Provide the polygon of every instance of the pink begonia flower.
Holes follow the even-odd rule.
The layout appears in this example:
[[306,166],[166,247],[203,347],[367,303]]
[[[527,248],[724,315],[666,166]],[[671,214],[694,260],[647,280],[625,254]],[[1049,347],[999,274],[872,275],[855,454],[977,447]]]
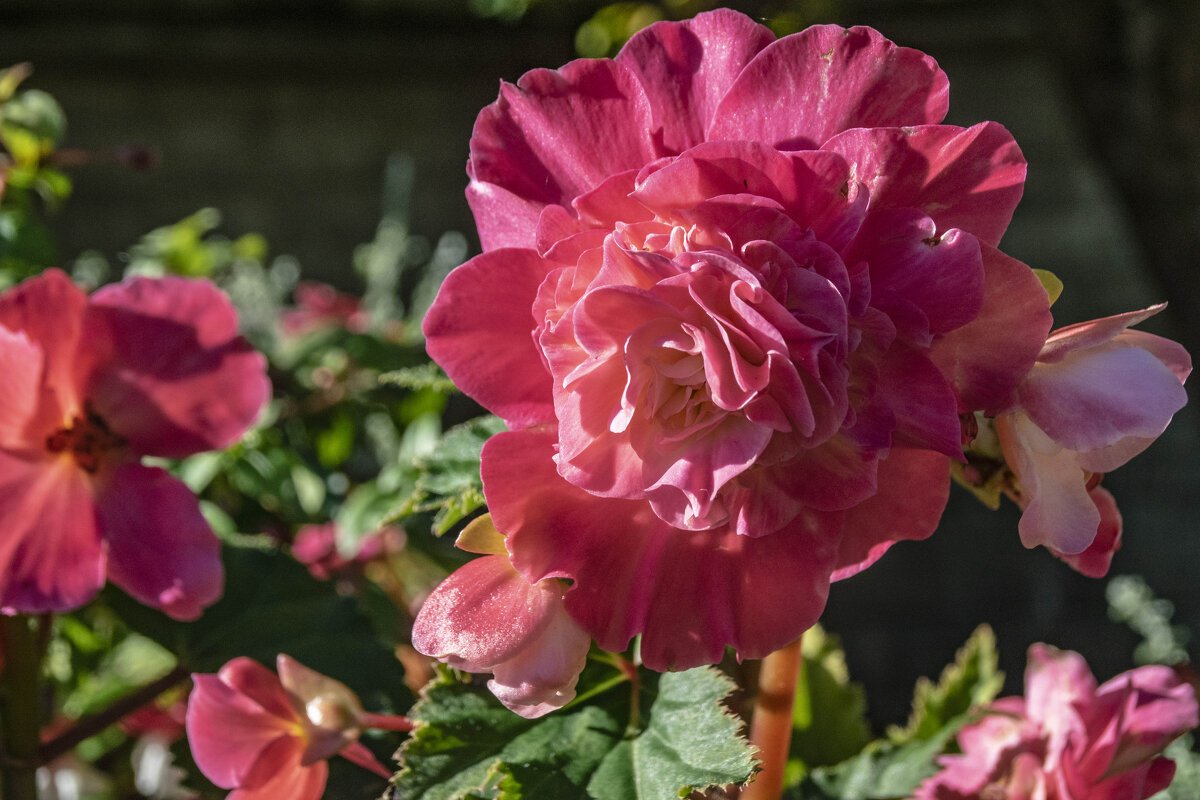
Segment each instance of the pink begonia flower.
[[983,719],[964,728],[957,734],[961,755],[941,756],[942,771],[921,785],[913,800],[1035,800],[1142,800],[1168,787],[1175,772],[1174,762],[1159,755],[1170,742],[1198,724],[1196,693],[1165,666],[1145,666],[1126,672],[1099,686],[1081,655],[1036,643],[1029,649],[1024,697],[1007,697],[992,703]]
[[227,800],[316,800],[322,796],[328,773],[327,759],[337,754],[387,779],[391,775],[358,739],[363,728],[408,731],[413,725],[403,717],[365,712],[351,689],[281,654],[277,659],[278,676],[256,662],[244,657],[232,660],[216,674],[194,674],[185,725],[193,757],[203,774],[220,788],[234,789]]
[[7,613],[69,610],[90,601],[107,577],[138,600],[182,620],[195,618],[222,593],[223,579],[218,543],[189,488],[162,469],[141,464],[142,456],[176,458],[229,445],[251,425],[270,394],[264,359],[238,335],[236,314],[226,296],[210,283],[173,277],[158,279],[137,278],[102,288],[88,298],[59,270],[50,270],[0,294],[0,371],[5,377],[0,392],[0,516],[6,523],[0,537],[0,607]]
[[614,60],[577,60],[556,71],[530,71],[479,114],[471,144],[469,198],[486,252],[451,272],[425,321],[428,351],[459,386],[510,426],[483,448],[482,471],[489,508],[507,539],[513,565],[532,586],[548,578],[570,579],[565,608],[606,650],[621,651],[639,633],[644,664],[661,671],[720,661],[727,645],[755,659],[797,638],[822,612],[830,581],[864,569],[896,541],[930,535],[947,500],[951,459],[962,458],[960,416],[1001,403],[1029,369],[1050,328],[1048,298],[1030,269],[995,249],[1022,191],[1026,165],[1009,133],[993,122],[966,128],[938,124],[947,110],[948,81],[933,59],[864,28],[817,27],[780,39],[744,15],[723,8],[686,21],[657,23],[635,35]]
[[1017,479],[1014,494],[1023,511],[1018,529],[1026,547],[1045,545],[1079,571],[1095,578],[1106,574],[1113,554],[1121,542],[1121,519],[1111,495],[1097,485],[1099,476],[1120,466],[1154,442],[1187,399],[1183,384],[1191,370],[1191,359],[1181,344],[1130,328],[1161,310],[1163,305],[1074,325],[1052,332],[1032,368],[1015,392],[1013,406],[995,418],[996,429],[1005,459]]
[[561,707],[574,698],[576,683],[585,663],[592,638],[563,610],[563,584],[552,577],[531,585],[509,562],[502,537],[487,515],[472,522],[455,543],[463,550],[484,554],[456,570],[432,592],[421,607],[413,624],[412,643],[417,652],[440,659],[458,669],[478,673],[494,673],[487,687],[505,706],[525,718],[535,718]]

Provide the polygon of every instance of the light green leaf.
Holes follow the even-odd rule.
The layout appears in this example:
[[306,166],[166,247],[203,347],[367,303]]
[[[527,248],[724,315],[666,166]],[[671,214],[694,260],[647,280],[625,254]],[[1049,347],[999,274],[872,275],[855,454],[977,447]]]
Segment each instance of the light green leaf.
[[837,764],[862,750],[872,738],[866,718],[866,701],[863,689],[850,681],[840,641],[817,626],[806,632],[803,638],[803,661],[798,683],[793,715],[794,726],[790,750],[788,783],[794,783],[805,773],[815,767]]

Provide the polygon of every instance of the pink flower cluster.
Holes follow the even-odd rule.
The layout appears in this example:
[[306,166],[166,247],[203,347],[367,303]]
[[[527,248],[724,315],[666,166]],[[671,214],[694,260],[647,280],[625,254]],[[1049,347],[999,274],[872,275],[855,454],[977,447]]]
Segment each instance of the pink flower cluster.
[[216,675],[196,674],[187,709],[186,726],[190,747],[198,767],[215,785],[233,790],[228,800],[318,800],[323,794],[328,774],[327,759],[337,754],[387,779],[391,775],[358,739],[362,729],[411,730],[411,723],[401,717],[364,712],[357,697],[346,685],[320,674],[281,653],[277,660],[278,676],[249,658],[237,658],[225,665]]
[[[525,75],[479,115],[471,143],[469,197],[485,252],[450,273],[424,324],[430,354],[456,383],[509,426],[482,450],[482,476],[491,516],[525,588],[566,581],[561,606],[605,650],[622,652],[636,635],[645,665],[662,671],[718,662],[730,646],[742,657],[759,658],[800,636],[822,613],[830,583],[866,568],[896,541],[930,536],[946,503],[951,471],[981,419],[996,425],[1027,515],[1021,531],[1027,544],[1046,543],[1087,571],[1112,554],[1120,527],[1093,490],[1084,516],[1059,529],[1063,517],[1076,514],[1096,470],[1115,466],[1157,435],[1181,403],[1187,356],[1174,344],[1125,331],[1133,315],[1050,334],[1050,299],[1033,271],[996,249],[1022,192],[1026,165],[1011,135],[995,122],[964,128],[940,124],[948,105],[948,80],[932,59],[867,29],[818,26],[780,39],[742,14],[719,9],[684,22],[659,23],[639,32],[613,60],[582,60]],[[501,627],[534,648],[521,622],[438,603],[432,612],[477,635],[429,639],[424,652],[482,668],[513,657],[490,647]],[[1144,391],[1097,399],[1126,367],[1147,380]],[[1062,400],[1083,395],[1096,419],[1067,421]],[[1028,419],[1054,441],[1035,443]],[[1057,502],[1073,480],[1070,503]]]
[[139,278],[102,288],[89,298],[59,270],[50,270],[0,295],[0,495],[0,517],[6,522],[0,537],[0,607],[6,612],[38,613],[76,608],[89,601],[108,578],[142,602],[183,620],[196,617],[221,594],[223,583],[218,544],[189,488],[162,469],[141,464],[142,456],[177,458],[229,445],[253,423],[270,392],[263,359],[238,335],[236,313],[227,298],[210,283],[169,277],[158,280]]
[[993,703],[984,718],[958,732],[958,742],[963,754],[941,757],[942,771],[921,786],[913,800],[964,800],[982,798],[994,800],[1143,800],[1169,786],[1176,766],[1160,753],[1175,738],[1198,725],[1196,693],[1167,667],[1151,666],[1134,669],[1098,686],[1081,655],[1038,644],[1030,648],[1025,679],[1025,697],[1006,697]]

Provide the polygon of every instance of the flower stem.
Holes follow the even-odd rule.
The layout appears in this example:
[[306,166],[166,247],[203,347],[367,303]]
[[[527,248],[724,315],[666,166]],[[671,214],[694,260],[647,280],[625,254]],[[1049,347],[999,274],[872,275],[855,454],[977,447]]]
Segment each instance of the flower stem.
[[741,791],[740,800],[778,800],[781,796],[793,725],[793,709],[796,689],[801,663],[801,638],[770,654],[762,661],[757,695],[755,699],[751,722],[750,741],[757,749],[763,766],[753,781]]
[[0,796],[5,800],[37,800],[36,772],[38,760],[40,719],[39,710],[41,657],[38,632],[33,626],[33,617],[19,614],[12,616],[0,615],[0,644],[4,657],[3,670],[0,674]]

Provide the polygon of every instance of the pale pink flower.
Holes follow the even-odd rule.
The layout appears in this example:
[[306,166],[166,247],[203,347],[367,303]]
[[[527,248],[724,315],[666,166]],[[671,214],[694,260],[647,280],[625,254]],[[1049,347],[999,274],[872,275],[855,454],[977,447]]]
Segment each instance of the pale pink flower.
[[300,336],[320,330],[341,327],[352,333],[364,333],[369,327],[369,316],[358,297],[344,293],[325,283],[310,281],[300,281],[294,290],[295,307],[280,312],[279,323],[284,334],[291,336]]
[[1099,687],[1080,654],[1035,643],[1029,650],[1024,697],[1009,697],[993,702],[981,720],[962,729],[957,736],[961,754],[940,757],[943,770],[920,786],[914,800],[1142,800],[1169,786],[1174,773],[1174,763],[1160,754],[1171,741],[1198,724],[1195,692],[1166,666],[1145,666],[1121,674]]
[[358,551],[348,556],[340,552],[337,541],[339,528],[335,522],[300,526],[290,546],[293,557],[306,566],[313,577],[322,580],[360,575],[363,567],[375,560],[403,549],[406,540],[404,530],[394,526],[387,526],[363,536],[357,543]]
[[479,115],[471,144],[468,195],[486,252],[450,273],[424,324],[430,354],[459,386],[510,425],[484,447],[482,471],[489,508],[507,537],[513,565],[532,586],[548,578],[569,578],[565,607],[606,650],[621,651],[639,633],[644,663],[659,670],[717,662],[731,645],[744,657],[760,657],[794,639],[820,616],[831,580],[870,565],[894,541],[929,536],[947,500],[950,459],[961,458],[960,413],[991,409],[1010,395],[1050,331],[1049,302],[1031,270],[995,249],[1022,191],[1026,164],[1010,135],[994,122],[963,128],[938,124],[947,110],[947,78],[929,56],[893,44],[872,29],[819,26],[779,39],[747,17],[723,8],[684,22],[657,23],[634,36],[614,60],[577,60],[558,70],[530,71]]
[[562,608],[563,583],[552,577],[531,585],[509,562],[502,538],[485,515],[466,528],[456,544],[462,549],[484,554],[456,570],[427,597],[413,624],[412,645],[419,652],[469,672],[494,674],[487,686],[504,705],[525,718],[535,718],[561,707],[574,698],[576,682],[585,664],[591,639]]
[[139,278],[102,288],[88,298],[59,270],[51,270],[0,294],[0,505],[0,606],[8,613],[68,610],[88,602],[108,578],[139,600],[181,620],[195,617],[221,594],[223,578],[218,543],[189,488],[161,468],[142,465],[141,456],[176,458],[229,445],[248,428],[269,396],[264,359],[238,335],[236,313],[227,298],[211,283],[169,277],[158,280]]
[[215,674],[195,674],[187,711],[186,726],[190,749],[198,767],[218,787],[234,790],[228,800],[316,800],[322,796],[328,773],[327,759],[337,754],[387,779],[391,775],[358,739],[363,728],[410,730],[412,726],[405,718],[364,712],[357,697],[344,684],[319,674],[281,653],[277,660],[278,676],[249,658],[236,658]]
[[1082,573],[1098,577],[1106,573],[1113,553],[1121,544],[1121,519],[1111,495],[1097,485],[1100,475],[1120,466],[1154,442],[1187,399],[1183,384],[1191,370],[1191,358],[1179,343],[1129,328],[1161,310],[1160,306],[1073,325],[1052,332],[1035,363],[1015,392],[1013,405],[996,419],[996,428],[1005,459],[1017,479],[1016,497],[1023,510],[1018,530],[1026,547],[1045,545]]

